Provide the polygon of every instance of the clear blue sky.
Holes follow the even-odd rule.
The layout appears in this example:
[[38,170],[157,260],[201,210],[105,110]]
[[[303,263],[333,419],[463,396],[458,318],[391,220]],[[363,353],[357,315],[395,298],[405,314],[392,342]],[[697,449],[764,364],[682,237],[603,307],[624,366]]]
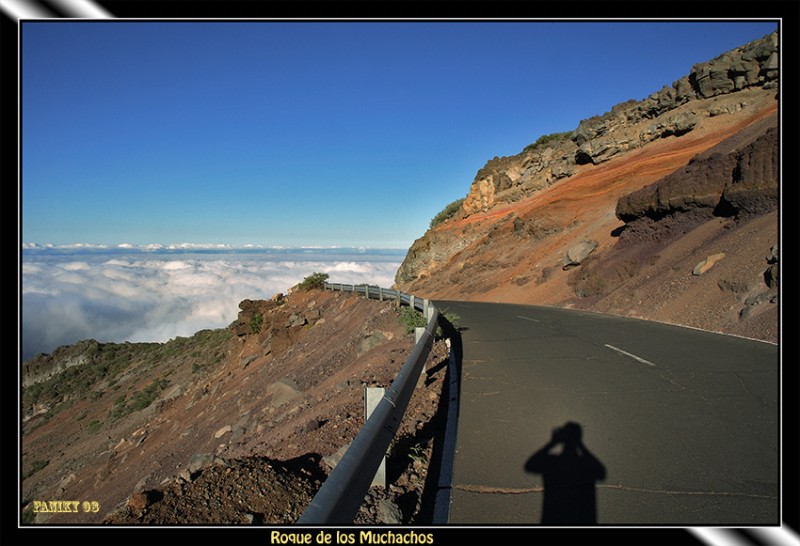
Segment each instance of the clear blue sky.
[[22,242],[45,244],[198,243],[346,246],[405,248],[426,231],[429,221],[446,204],[465,195],[477,170],[494,156],[514,155],[543,134],[574,130],[580,121],[630,99],[638,100],[689,73],[691,66],[776,30],[776,22],[364,22],[133,22],[27,21],[22,25]]

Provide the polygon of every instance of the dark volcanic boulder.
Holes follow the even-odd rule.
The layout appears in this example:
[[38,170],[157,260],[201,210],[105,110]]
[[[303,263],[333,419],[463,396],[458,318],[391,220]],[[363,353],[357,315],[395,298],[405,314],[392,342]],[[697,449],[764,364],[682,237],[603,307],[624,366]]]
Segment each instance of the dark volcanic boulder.
[[776,210],[778,199],[778,164],[779,160],[778,145],[778,133],[777,128],[771,128],[738,155],[736,164],[731,181],[726,186],[721,197],[721,206],[731,209],[739,216],[757,215]]
[[710,217],[717,205],[736,164],[736,159],[727,154],[716,154],[703,160],[692,160],[689,164],[654,183],[619,199],[616,208],[616,217],[625,222],[631,222],[645,216],[657,220],[667,215],[704,209]]
[[616,216],[627,224],[646,217],[656,221],[667,216],[691,212],[696,218],[698,214],[709,216],[716,215],[741,217],[769,212],[777,207],[779,149],[777,135],[776,120],[773,116],[748,128],[719,144],[710,150],[693,158],[688,164],[652,184],[619,199],[616,208]]

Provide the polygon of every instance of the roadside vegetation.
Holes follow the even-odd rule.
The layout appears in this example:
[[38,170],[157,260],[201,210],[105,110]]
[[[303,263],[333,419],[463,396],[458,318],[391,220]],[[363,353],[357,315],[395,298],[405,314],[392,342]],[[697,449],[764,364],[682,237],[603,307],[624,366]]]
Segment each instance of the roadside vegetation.
[[316,272],[304,278],[302,282],[299,284],[299,288],[304,291],[308,291],[314,289],[324,289],[324,286],[330,276],[326,273]]
[[[414,333],[415,328],[419,327],[423,328],[427,326],[427,322],[422,313],[411,307],[402,307],[399,312],[398,319],[403,328],[406,335]],[[446,312],[441,315],[457,329],[460,318],[457,314]],[[444,335],[441,326],[438,326],[435,335],[440,338]]]

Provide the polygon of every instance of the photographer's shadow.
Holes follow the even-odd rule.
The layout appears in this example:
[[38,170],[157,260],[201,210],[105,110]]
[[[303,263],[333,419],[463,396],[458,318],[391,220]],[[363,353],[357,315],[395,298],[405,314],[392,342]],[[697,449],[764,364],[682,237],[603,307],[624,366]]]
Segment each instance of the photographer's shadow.
[[[605,479],[606,473],[605,467],[583,444],[581,427],[578,423],[568,422],[562,427],[554,430],[550,441],[528,459],[525,465],[525,471],[543,475],[544,493],[541,523],[547,525],[588,525],[597,524],[597,512],[595,483]],[[551,453],[558,445],[563,446],[560,454]]]

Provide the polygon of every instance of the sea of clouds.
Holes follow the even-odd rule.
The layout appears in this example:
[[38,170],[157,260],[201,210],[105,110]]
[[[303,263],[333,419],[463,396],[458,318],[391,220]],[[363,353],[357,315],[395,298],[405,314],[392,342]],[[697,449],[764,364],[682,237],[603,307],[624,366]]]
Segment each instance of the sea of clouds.
[[101,342],[163,342],[178,336],[190,336],[200,330],[226,327],[237,318],[239,302],[245,299],[267,299],[279,292],[284,293],[313,272],[327,272],[331,282],[391,286],[406,251],[334,248],[301,249],[200,247],[190,245],[134,247],[128,245],[110,248],[85,245],[50,247],[26,244],[22,247],[20,304],[21,312],[21,360],[26,360],[38,353],[50,353],[58,347],[84,339],[94,339]]

